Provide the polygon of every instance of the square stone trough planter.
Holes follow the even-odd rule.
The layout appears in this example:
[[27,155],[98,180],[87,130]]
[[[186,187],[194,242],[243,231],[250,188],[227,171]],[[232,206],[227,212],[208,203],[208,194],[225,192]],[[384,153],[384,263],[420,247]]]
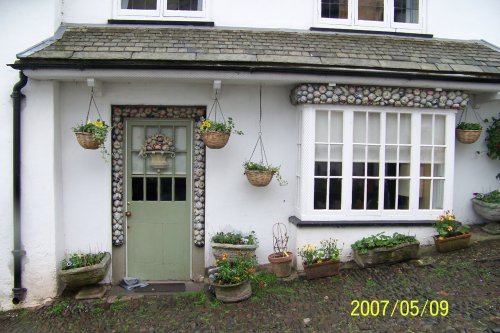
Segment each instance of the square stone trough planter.
[[445,253],[469,247],[471,237],[471,233],[464,234],[452,237],[447,237],[439,240],[439,236],[433,236],[435,242],[436,250],[441,253]]
[[90,266],[65,270],[59,270],[59,275],[68,288],[73,289],[77,289],[82,287],[96,284],[103,280],[106,275],[108,269],[111,261],[111,257],[110,253],[106,253],[104,257],[100,263]]
[[326,277],[333,276],[339,274],[340,262],[339,260],[331,260],[321,263],[317,263],[309,265],[303,263],[304,271],[308,280]]
[[255,258],[255,251],[259,245],[237,245],[221,243],[212,243],[212,252],[216,260],[220,260],[225,253],[229,260],[233,260],[236,256],[241,255],[249,255]]
[[370,267],[383,264],[390,264],[408,260],[418,258],[419,242],[415,242],[411,243],[406,243],[402,244],[392,247],[382,247],[369,250],[367,253],[360,253],[354,250],[354,259],[359,266],[363,268]]

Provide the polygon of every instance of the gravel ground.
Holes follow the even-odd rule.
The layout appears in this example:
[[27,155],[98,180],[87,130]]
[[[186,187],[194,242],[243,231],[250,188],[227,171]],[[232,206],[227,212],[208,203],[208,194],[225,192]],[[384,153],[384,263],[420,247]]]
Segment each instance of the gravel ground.
[[[51,305],[35,310],[24,310],[0,312],[0,332],[241,332],[477,332],[500,332],[500,239],[475,243],[468,249],[426,258],[420,262],[411,262],[360,270],[343,270],[339,276],[311,281],[300,279],[291,282],[281,283],[268,274],[262,273],[259,277],[260,283],[254,284],[254,294],[251,299],[237,304],[220,304],[209,293],[197,292],[163,296],[152,296],[129,300],[117,299],[112,304],[102,300],[78,302],[69,297],[61,298]],[[380,304],[379,315],[353,316],[353,300],[369,301],[376,313],[376,305]],[[367,314],[366,302],[355,312]],[[407,309],[405,301],[414,301],[415,308]],[[387,307],[384,316],[383,309],[385,302],[370,302],[374,300],[387,300]],[[417,316],[405,315],[405,311],[412,311]],[[445,305],[448,301],[448,310],[446,314]]]

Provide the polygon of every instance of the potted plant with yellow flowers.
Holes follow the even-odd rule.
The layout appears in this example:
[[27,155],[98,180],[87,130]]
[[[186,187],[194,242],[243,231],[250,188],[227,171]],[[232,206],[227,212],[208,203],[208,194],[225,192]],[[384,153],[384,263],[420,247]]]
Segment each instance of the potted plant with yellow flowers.
[[202,122],[200,128],[201,136],[204,143],[208,148],[215,149],[219,149],[224,147],[227,143],[229,139],[231,132],[240,135],[244,133],[238,130],[234,130],[235,125],[232,118],[228,116],[227,121],[217,122],[216,120],[206,119],[202,118]]
[[230,259],[226,253],[221,258],[216,260],[216,265],[214,277],[212,284],[215,290],[216,298],[223,302],[228,303],[241,301],[247,299],[252,295],[251,280],[256,270],[257,263],[253,256],[246,254],[238,255]]
[[302,262],[307,279],[312,279],[331,276],[339,274],[340,263],[339,258],[341,250],[338,248],[336,239],[321,240],[321,246],[319,247],[310,244],[306,244],[302,249],[299,249],[298,253],[302,258]]
[[438,233],[438,235],[433,236],[436,248],[438,252],[448,252],[468,247],[470,242],[471,235],[469,226],[462,224],[456,220],[456,216],[449,210],[439,216],[434,225]]

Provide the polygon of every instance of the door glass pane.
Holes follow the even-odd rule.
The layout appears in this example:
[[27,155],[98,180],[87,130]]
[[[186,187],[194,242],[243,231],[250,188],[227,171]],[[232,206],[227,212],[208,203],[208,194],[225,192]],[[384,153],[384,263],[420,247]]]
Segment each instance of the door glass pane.
[[419,4],[419,0],[394,0],[394,21],[400,23],[414,23],[414,24],[418,23]]
[[384,0],[358,0],[358,20],[380,21],[384,21]]
[[314,182],[314,209],[326,209],[326,195],[327,183],[327,179],[315,179]]
[[433,183],[433,203],[432,205],[433,209],[443,209],[444,186],[444,180],[434,180]]
[[185,201],[186,199],[186,178],[175,178],[174,182],[175,186],[175,193],[174,200],[177,201]]
[[348,0],[321,0],[321,17],[327,18],[344,19],[348,19]]
[[316,128],[315,141],[318,142],[328,142],[328,112],[322,111],[317,111],[316,114]]
[[434,140],[434,144],[437,145],[444,145],[445,143],[445,116],[441,115],[436,115],[435,118]]
[[380,143],[380,114],[378,113],[369,113],[368,125],[368,143],[372,143],[376,144]]
[[330,142],[335,143],[342,143],[343,141],[343,114],[340,112],[331,112],[330,115]]
[[187,158],[186,153],[176,153],[174,160],[175,160],[175,173],[178,174],[186,174],[186,170]]
[[430,207],[430,194],[431,180],[426,179],[422,179],[420,180],[419,199],[419,209],[429,209]]
[[364,209],[364,184],[365,180],[363,179],[353,179],[352,194],[352,209]]
[[187,131],[186,127],[182,126],[183,127],[175,127],[175,135],[174,144],[175,146],[177,151],[186,151],[187,147],[186,145],[187,143]]
[[132,174],[141,174],[141,176],[144,172],[144,158],[140,157],[138,154],[138,152],[133,152],[131,153],[132,159]]
[[341,179],[330,179],[329,198],[329,209],[332,210],[337,210],[341,208],[341,188],[342,184]]
[[143,179],[142,177],[140,178],[132,178],[132,200],[135,201],[140,201],[144,200],[144,192],[143,183]]
[[132,149],[135,150],[140,150],[143,144],[145,139],[144,132],[144,127],[142,126],[132,126]]
[[152,136],[152,135],[160,133],[159,132],[159,127],[157,126],[146,126],[146,135],[148,136]]
[[400,115],[400,119],[399,134],[400,144],[410,144],[411,142],[411,116],[412,115],[404,113]]
[[160,173],[158,174],[165,175],[170,175],[173,173],[174,159],[168,155],[167,155],[166,159],[167,163],[167,167],[165,168],[160,169]]
[[174,144],[177,148],[177,143],[175,141],[173,133],[173,128],[171,126],[165,127],[162,126],[160,129],[160,133],[173,139],[174,139]]
[[368,179],[367,182],[367,200],[366,209],[370,210],[374,210],[378,209],[379,184],[379,180],[377,179]]
[[157,8],[157,0],[121,0],[121,9],[125,9],[144,10],[156,10]]
[[366,113],[364,112],[354,112],[354,128],[356,129],[353,133],[353,137],[354,143],[365,143],[366,141]]
[[160,200],[163,201],[172,201],[172,178],[161,178],[160,183]]
[[386,143],[389,144],[395,144],[397,143],[398,123],[397,114],[391,113],[387,113],[386,116]]
[[149,201],[157,201],[158,199],[158,179],[153,177],[147,177],[146,180],[146,200]]

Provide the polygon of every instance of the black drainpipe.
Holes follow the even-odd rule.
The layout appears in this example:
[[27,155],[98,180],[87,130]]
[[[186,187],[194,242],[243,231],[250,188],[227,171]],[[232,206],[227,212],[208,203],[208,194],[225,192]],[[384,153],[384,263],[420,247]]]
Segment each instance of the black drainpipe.
[[20,208],[21,200],[21,169],[20,171],[21,161],[21,101],[25,96],[21,93],[21,89],[26,86],[28,79],[21,70],[20,73],[20,80],[14,86],[11,96],[13,100],[13,204],[14,244],[14,248],[12,252],[14,259],[14,279],[13,298],[12,300],[13,304],[18,304],[23,300],[27,290],[22,287],[22,259],[26,253],[22,248],[21,241],[21,212]]

